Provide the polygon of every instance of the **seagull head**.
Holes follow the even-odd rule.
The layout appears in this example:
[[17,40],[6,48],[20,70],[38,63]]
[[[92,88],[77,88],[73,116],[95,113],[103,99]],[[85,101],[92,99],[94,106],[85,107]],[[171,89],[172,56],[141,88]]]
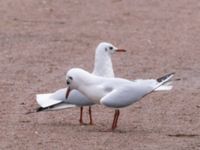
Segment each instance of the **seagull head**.
[[105,42],[101,42],[97,47],[96,49],[95,60],[94,68],[93,73],[94,74],[98,76],[113,77],[114,77],[114,73],[113,69],[112,62],[111,58],[114,53],[117,52],[126,52],[126,50],[122,49],[120,49],[116,47],[110,43]]
[[102,42],[97,46],[96,51],[97,53],[101,53],[102,54],[111,56],[113,53],[118,52],[126,52],[126,50],[125,49],[121,49],[116,47],[110,43],[104,42]]
[[71,90],[76,89],[78,89],[82,82],[83,84],[85,80],[87,81],[89,75],[90,77],[90,74],[82,69],[78,68],[73,68],[69,70],[66,75],[66,82],[68,89],[67,87],[66,98],[67,98]]

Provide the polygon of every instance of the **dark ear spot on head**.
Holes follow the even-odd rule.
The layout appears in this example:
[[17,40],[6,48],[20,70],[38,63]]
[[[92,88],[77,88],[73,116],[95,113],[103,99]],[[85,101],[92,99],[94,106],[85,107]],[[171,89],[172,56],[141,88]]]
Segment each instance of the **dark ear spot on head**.
[[108,50],[106,47],[105,49],[106,53]]
[[74,79],[70,76],[69,79],[72,80]]

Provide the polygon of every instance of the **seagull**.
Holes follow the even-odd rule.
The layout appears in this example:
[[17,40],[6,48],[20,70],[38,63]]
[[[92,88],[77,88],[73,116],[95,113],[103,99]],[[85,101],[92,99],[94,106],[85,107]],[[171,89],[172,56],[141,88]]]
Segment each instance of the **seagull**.
[[[94,103],[89,99],[79,92],[80,91],[74,90],[72,91],[67,99],[66,100],[65,94],[67,90],[67,88],[62,88],[64,89],[60,89],[53,93],[42,94],[38,94],[36,95],[36,99],[37,103],[41,106],[37,108],[37,112],[54,110],[58,110],[66,108],[79,107],[80,107],[80,118],[79,120],[80,124],[83,124],[83,118],[82,120],[83,110],[83,106],[89,106],[89,113],[90,123],[88,124],[93,124],[92,118],[91,107]],[[112,78],[114,77],[114,73],[113,68],[111,57],[116,52],[126,52],[126,50],[125,49],[121,49],[116,47],[110,43],[105,42],[101,42],[97,47],[96,49],[95,58],[94,68],[92,74],[99,76]]]
[[66,95],[66,99],[70,95],[71,91],[72,90],[76,89],[77,90],[87,97],[95,104],[100,104],[105,106],[110,107],[115,109],[114,120],[113,118],[112,128],[110,129],[114,130],[117,126],[118,119],[120,114],[120,108],[126,107],[138,101],[144,97],[145,96],[153,92],[153,91],[162,90],[166,88],[169,90],[172,89],[171,80],[175,73],[171,73],[163,76],[157,79],[150,79],[144,80],[140,79],[132,81],[121,78],[112,78],[102,77],[91,74],[88,72],[82,69],[78,68],[72,68],[67,72],[66,77],[67,88]]

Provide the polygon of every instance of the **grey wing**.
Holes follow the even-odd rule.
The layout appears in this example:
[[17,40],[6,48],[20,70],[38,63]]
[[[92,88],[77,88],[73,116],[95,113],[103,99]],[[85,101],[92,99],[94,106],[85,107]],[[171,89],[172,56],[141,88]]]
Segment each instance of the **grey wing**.
[[71,91],[67,100],[65,100],[65,102],[70,104],[74,104],[78,106],[84,106],[93,105],[94,104],[93,101],[92,101],[84,95],[78,91],[76,90],[72,90],[74,91]]
[[58,104],[66,100],[65,96],[66,94],[66,90],[68,89],[64,88],[62,89],[60,89],[53,93],[39,94],[36,95],[36,100],[39,105],[44,108],[45,107],[47,107]]
[[48,110],[58,110],[66,108],[69,108],[77,106],[89,106],[95,104],[91,101],[85,96],[79,92],[75,90],[72,91],[69,96],[67,100],[66,98],[66,94],[67,88],[62,88],[64,89],[60,89],[53,93],[41,94],[37,94],[36,96],[36,100],[39,105],[43,108],[47,108],[48,106]]
[[62,88],[64,89],[60,89],[53,93],[51,97],[53,99],[55,99],[59,101],[65,101],[66,100],[65,96],[66,98],[66,94],[67,88]]
[[91,105],[94,103],[85,96],[78,91],[76,90],[71,91],[69,95],[68,99],[66,99],[66,94],[67,88],[63,88],[63,89],[58,90],[49,97],[55,101],[55,99],[57,103],[53,102],[56,104],[61,102],[65,102],[67,104],[73,104],[79,106],[84,106]]
[[105,96],[100,100],[101,104],[102,104],[108,107],[117,108],[125,107],[132,104],[133,103],[139,100],[144,96],[151,92],[152,89],[148,87],[138,86],[124,86],[126,87],[119,88],[114,90]]

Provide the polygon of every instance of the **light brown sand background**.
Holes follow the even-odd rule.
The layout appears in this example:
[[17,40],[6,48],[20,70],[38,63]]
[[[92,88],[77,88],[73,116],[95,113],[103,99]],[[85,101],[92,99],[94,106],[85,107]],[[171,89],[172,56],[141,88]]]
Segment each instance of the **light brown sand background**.
[[[0,3],[0,93],[1,97],[0,118],[0,149],[5,150],[83,150],[95,149],[100,150],[110,149],[139,150],[200,150],[200,108],[197,107],[200,103],[200,0],[194,0],[116,0],[98,1],[88,0],[84,1],[80,0],[3,0]],[[112,57],[116,76],[129,79],[144,78],[155,78],[173,71],[177,72],[175,78],[182,79],[174,84],[174,89],[170,92],[164,92],[154,93],[146,97],[141,101],[127,108],[121,110],[118,127],[115,132],[103,132],[111,126],[114,110],[101,106],[93,106],[94,126],[78,126],[79,109],[70,109],[61,111],[40,113],[25,115],[26,112],[32,110],[38,106],[35,100],[36,93],[52,92],[57,89],[65,87],[65,74],[71,67],[80,67],[92,71],[94,59],[94,53],[96,45],[102,41],[110,42],[117,46],[128,50],[127,54],[116,54]],[[85,109],[84,119],[88,123],[87,109]]]

